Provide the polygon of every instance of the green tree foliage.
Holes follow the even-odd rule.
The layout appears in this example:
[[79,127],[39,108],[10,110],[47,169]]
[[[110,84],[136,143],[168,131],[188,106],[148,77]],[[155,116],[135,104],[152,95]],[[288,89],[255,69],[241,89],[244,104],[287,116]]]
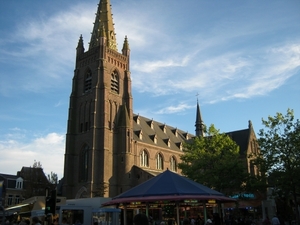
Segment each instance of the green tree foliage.
[[91,193],[93,193],[93,197],[104,197],[105,193],[107,192],[107,188],[108,188],[107,184],[106,184],[102,182],[103,183],[100,183],[96,189]]
[[[269,185],[273,187],[274,195],[292,199],[294,206],[297,206],[297,200],[300,196],[300,143],[300,123],[299,119],[295,120],[293,110],[289,109],[288,108],[286,116],[279,112],[273,117],[269,116],[267,120],[262,119],[262,122],[266,129],[260,129],[258,142],[260,147],[260,155],[258,155],[256,162],[266,173],[269,177]],[[299,221],[299,214],[296,213],[297,220]]]
[[241,160],[239,152],[239,147],[229,136],[224,133],[220,133],[212,124],[206,132],[207,136],[205,137],[197,137],[191,142],[184,145],[184,153],[181,157],[182,162],[178,165],[184,175],[197,182],[228,195],[238,192],[243,191],[244,185],[247,179],[247,171],[245,162]]
[[57,184],[58,182],[58,175],[55,173],[51,171],[51,173],[47,175],[48,181],[52,184]]

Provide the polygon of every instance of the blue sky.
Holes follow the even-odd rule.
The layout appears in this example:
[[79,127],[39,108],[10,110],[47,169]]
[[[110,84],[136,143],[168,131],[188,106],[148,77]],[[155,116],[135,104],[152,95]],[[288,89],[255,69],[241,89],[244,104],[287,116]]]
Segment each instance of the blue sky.
[[[248,120],[252,121],[256,133],[262,128],[261,119],[280,112],[285,114],[288,108],[294,109],[295,118],[300,118],[300,1],[296,0],[283,1],[271,0],[262,1],[254,0],[249,1],[231,0],[223,1],[189,0],[185,1],[173,0],[111,0],[119,51],[127,34],[131,50],[131,69],[134,106],[134,112],[188,132],[194,133],[197,93],[204,122],[208,125],[213,124],[222,132],[244,129],[248,128]],[[0,160],[0,173],[16,174],[23,166],[31,166],[35,160],[41,162],[45,173],[56,172],[61,179],[63,172],[65,137],[70,94],[75,61],[75,50],[81,33],[87,50],[97,7],[98,0],[53,0],[49,1],[31,0],[15,1],[4,1],[0,10]]]

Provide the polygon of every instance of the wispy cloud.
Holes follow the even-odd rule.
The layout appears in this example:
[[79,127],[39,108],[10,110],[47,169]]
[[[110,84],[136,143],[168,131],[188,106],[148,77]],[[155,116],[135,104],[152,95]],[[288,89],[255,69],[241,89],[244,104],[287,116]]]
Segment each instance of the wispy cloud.
[[[135,61],[135,65],[144,65],[144,70],[136,69],[137,76],[134,76],[135,88],[142,92],[148,92],[157,95],[168,95],[176,90],[178,92],[196,92],[201,89],[201,96],[212,103],[236,99],[250,98],[261,95],[266,95],[284,84],[291,76],[295,75],[300,65],[300,59],[299,44],[295,43],[289,44],[282,43],[282,45],[276,43],[278,47],[268,46],[253,50],[251,48],[228,53],[223,51],[218,55],[213,55],[203,60],[204,56],[200,52],[187,60],[183,62],[179,63],[172,59],[172,55],[169,56],[169,60],[165,62],[161,61],[159,63],[147,62],[140,63]],[[163,69],[168,67],[168,73]]]
[[[1,162],[0,169],[1,173],[11,173],[11,171],[17,171],[21,170],[23,166],[28,166],[28,167],[33,165],[34,160],[41,162],[43,169],[46,174],[50,174],[51,171],[57,173],[60,179],[63,175],[63,157],[64,153],[65,141],[64,135],[55,133],[51,133],[31,139],[31,141],[28,141],[28,135],[25,135],[24,131],[22,132],[17,128],[14,133],[6,136],[6,140],[0,140],[0,148]],[[12,164],[11,159],[13,159],[13,163]]]
[[[12,67],[6,72],[1,70],[1,76],[6,77],[10,76],[10,80],[15,80],[14,85],[4,84],[0,85],[2,94],[9,93],[12,89],[25,90],[31,92],[43,92],[51,88],[59,87],[65,82],[69,80],[72,75],[71,71],[73,70],[72,65],[74,65],[74,55],[76,47],[80,34],[84,33],[87,39],[91,37],[89,34],[91,30],[95,7],[92,5],[80,4],[56,13],[50,16],[40,15],[39,17],[25,18],[17,25],[15,32],[10,34],[6,39],[1,40],[6,44],[0,51],[2,56],[0,62],[7,62],[7,68]],[[16,61],[19,63],[17,68],[13,65]]]
[[193,105],[189,105],[185,103],[178,103],[180,104],[173,106],[175,105],[171,106],[170,106],[163,108],[156,112],[156,114],[168,114],[179,113],[185,111],[186,109],[195,108],[195,106]]

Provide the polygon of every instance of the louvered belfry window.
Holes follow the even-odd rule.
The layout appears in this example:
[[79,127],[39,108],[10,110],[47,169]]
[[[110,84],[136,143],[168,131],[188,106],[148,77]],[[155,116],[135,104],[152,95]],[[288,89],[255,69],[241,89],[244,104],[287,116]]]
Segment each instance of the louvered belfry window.
[[85,92],[87,92],[91,90],[92,88],[92,75],[91,70],[88,70],[85,76],[84,91]]
[[119,93],[119,77],[117,72],[115,70],[111,75],[111,91],[116,92],[114,93]]

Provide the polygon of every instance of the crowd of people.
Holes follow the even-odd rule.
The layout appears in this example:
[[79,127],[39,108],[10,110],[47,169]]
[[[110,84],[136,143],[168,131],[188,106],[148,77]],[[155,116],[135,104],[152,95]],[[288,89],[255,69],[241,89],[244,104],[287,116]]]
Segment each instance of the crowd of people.
[[[14,221],[7,220],[5,221],[5,225],[41,225],[44,223],[37,217],[32,217],[31,220],[27,218],[24,218],[19,221],[15,221],[13,220]],[[58,218],[54,218],[56,219],[51,220],[51,222],[47,224],[52,225],[58,225]]]
[[[284,225],[284,224],[281,220],[281,223],[279,219],[275,214],[270,220],[267,216],[265,220],[259,219],[252,219],[251,217],[245,218],[239,218],[229,217],[224,221],[225,225]],[[208,217],[206,221],[202,221],[204,220],[199,216],[196,218],[184,218],[182,222],[182,225],[221,225],[221,219],[218,214],[214,214],[214,215]],[[171,225],[176,224],[176,221],[168,222],[161,221],[158,223],[152,221],[144,214],[138,214],[134,217],[133,224],[136,225]]]
[[[236,218],[232,216],[227,217],[224,222],[225,225],[284,225],[283,221],[281,221],[275,214],[270,220],[268,216],[264,220],[260,219],[252,219],[251,217],[245,218]],[[184,218],[181,225],[221,225],[221,219],[218,214],[214,214],[209,216],[205,222],[199,215],[197,218],[190,217],[192,218]],[[168,222],[163,221],[159,221],[154,222],[150,216],[149,218],[144,214],[141,213],[134,216],[133,223],[135,225],[177,225],[176,221],[169,220]],[[12,221],[11,223],[8,219],[5,223],[7,225],[42,225],[42,221],[40,221],[38,217],[33,217],[31,220],[31,223],[29,219],[24,219],[18,222]],[[54,219],[48,225],[58,225],[58,218]],[[64,219],[62,225],[66,225]],[[76,225],[79,225],[80,223],[76,221]]]

